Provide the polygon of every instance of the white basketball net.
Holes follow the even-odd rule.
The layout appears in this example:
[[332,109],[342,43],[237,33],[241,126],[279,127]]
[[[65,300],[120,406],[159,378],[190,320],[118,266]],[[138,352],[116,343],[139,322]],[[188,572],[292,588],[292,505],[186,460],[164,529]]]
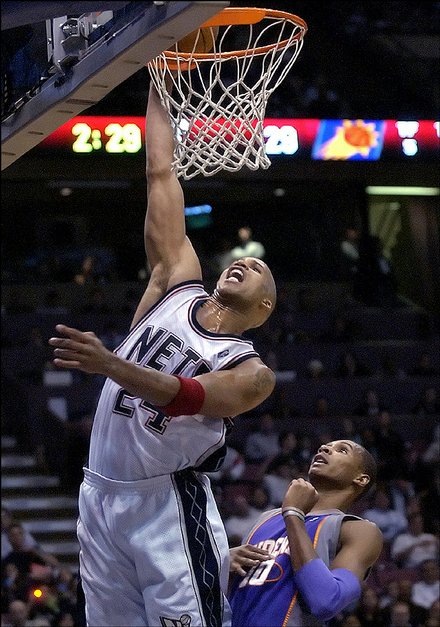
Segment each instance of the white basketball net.
[[[173,166],[178,176],[188,180],[197,175],[212,176],[221,170],[236,171],[246,166],[252,170],[269,168],[271,162],[266,154],[263,124],[268,98],[281,83],[296,60],[302,47],[306,26],[289,19],[266,17],[257,24],[239,26],[241,36],[246,29],[246,41],[240,42],[245,53],[228,52],[226,57],[224,47],[232,26],[221,27],[219,35],[209,58],[202,58],[193,52],[183,56],[178,53],[172,60],[175,71],[170,70],[170,53],[164,52],[148,64],[150,76],[169,115],[176,139]],[[167,92],[166,80],[171,80],[173,87]]]

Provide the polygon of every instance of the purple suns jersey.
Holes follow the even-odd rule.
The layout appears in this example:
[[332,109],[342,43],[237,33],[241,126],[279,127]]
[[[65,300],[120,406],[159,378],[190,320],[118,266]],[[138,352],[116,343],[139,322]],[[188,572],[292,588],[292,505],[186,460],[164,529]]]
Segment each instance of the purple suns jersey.
[[[227,418],[207,418],[202,415],[170,417],[146,401],[132,395],[111,379],[107,379],[104,384],[95,414],[91,438],[88,468],[108,478],[123,481],[131,481],[159,476],[190,468],[206,471],[217,471],[226,451],[225,440]],[[203,329],[197,321],[196,314],[208,297],[200,281],[188,281],[173,287],[144,315],[114,352],[120,357],[145,368],[150,368],[170,374],[192,377],[212,371],[230,369],[248,359],[259,357],[251,342],[238,336],[212,333]]]
[[[245,542],[269,551],[275,557],[254,567],[243,577],[235,576],[232,583],[229,599],[232,610],[232,627],[290,627],[321,626],[325,623],[315,618],[308,610],[297,591],[291,560],[286,528],[280,509],[265,512],[256,523]],[[360,520],[357,516],[347,515],[337,509],[317,514],[306,516],[305,527],[318,555],[328,567],[336,555],[339,539],[341,525],[344,520]]]

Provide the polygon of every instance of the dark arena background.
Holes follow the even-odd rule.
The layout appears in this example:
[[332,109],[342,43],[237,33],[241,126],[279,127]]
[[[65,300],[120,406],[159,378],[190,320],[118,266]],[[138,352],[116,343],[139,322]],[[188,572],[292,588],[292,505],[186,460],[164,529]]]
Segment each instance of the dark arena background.
[[[187,231],[200,257],[207,287],[212,289],[230,250],[239,245],[238,229],[249,226],[277,280],[278,308],[265,326],[247,334],[264,360],[277,374],[276,390],[262,406],[235,419],[224,468],[211,476],[231,546],[237,545],[262,510],[278,506],[291,478],[306,477],[310,459],[320,442],[346,438],[363,444],[377,459],[379,474],[375,491],[362,499],[352,512],[376,522],[384,533],[385,547],[366,582],[358,605],[332,620],[331,625],[391,625],[392,606],[400,602],[411,627],[439,626],[438,577],[430,580],[425,570],[439,559],[440,272],[439,85],[440,2],[341,0],[249,3],[253,6],[290,10],[309,25],[302,50],[284,82],[268,100],[264,126],[270,169],[198,176],[184,183]],[[111,12],[120,20],[132,5],[186,5],[210,3],[84,2],[3,2],[2,7],[2,473],[2,561],[11,550],[6,534],[12,520],[19,522],[49,560],[33,566],[27,580],[2,565],[2,625],[14,624],[8,612],[15,599],[25,600],[27,616],[42,625],[80,625],[76,596],[79,551],[76,536],[77,496],[102,377],[54,369],[49,341],[58,322],[96,333],[113,350],[127,333],[132,315],[149,277],[142,240],[146,193],[144,129],[149,76],[143,64],[95,101],[75,96],[70,114],[48,131],[24,140],[20,120],[39,116],[54,95],[44,85],[74,76],[78,42],[64,47],[65,59],[59,59],[48,29],[60,27],[55,15],[74,20],[82,11]],[[332,150],[323,150],[340,129],[364,135],[363,149],[347,152],[335,141]],[[412,551],[399,552],[398,537],[412,537]],[[428,596],[418,593],[422,581],[431,592]]]

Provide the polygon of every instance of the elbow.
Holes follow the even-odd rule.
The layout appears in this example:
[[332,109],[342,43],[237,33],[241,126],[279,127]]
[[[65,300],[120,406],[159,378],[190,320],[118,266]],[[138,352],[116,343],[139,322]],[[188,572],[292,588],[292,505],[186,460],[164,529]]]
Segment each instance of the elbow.
[[309,606],[309,610],[312,615],[319,620],[325,622],[331,619],[338,613],[335,609],[335,604],[333,599],[333,602],[328,602],[328,599],[319,598],[315,598],[310,602]]

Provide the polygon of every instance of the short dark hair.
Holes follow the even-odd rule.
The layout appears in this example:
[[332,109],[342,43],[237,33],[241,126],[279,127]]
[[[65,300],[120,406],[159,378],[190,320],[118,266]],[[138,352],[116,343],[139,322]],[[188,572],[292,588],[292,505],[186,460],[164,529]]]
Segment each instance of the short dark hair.
[[362,469],[370,478],[370,482],[366,485],[361,493],[359,498],[365,495],[372,490],[376,483],[378,470],[376,461],[372,454],[364,447],[362,445],[358,445],[361,458]]

